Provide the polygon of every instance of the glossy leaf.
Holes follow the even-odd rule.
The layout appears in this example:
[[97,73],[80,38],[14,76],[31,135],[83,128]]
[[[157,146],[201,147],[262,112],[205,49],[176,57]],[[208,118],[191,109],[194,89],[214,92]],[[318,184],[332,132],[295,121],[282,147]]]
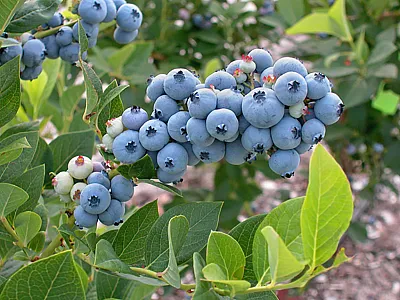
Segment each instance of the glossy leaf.
[[130,268],[118,258],[112,246],[107,240],[101,240],[97,243],[96,247],[94,264],[99,268],[115,272],[130,273]]
[[148,179],[140,179],[139,178],[138,183],[144,183],[152,185],[157,187],[161,189],[176,195],[182,197],[182,192],[177,188],[171,185],[169,185],[156,181]]
[[24,4],[24,0],[2,0],[0,4],[0,35],[4,32],[6,27],[8,26],[16,12],[20,5]]
[[30,144],[29,143],[26,138],[27,137],[23,137],[19,139],[6,146],[2,147],[0,145],[0,165],[2,165],[6,163],[8,163],[16,159],[21,155],[24,148],[31,148]]
[[[10,61],[0,67],[0,105],[2,112],[0,115],[0,128],[10,121],[11,121],[16,114],[20,105],[21,98],[20,79],[20,69],[19,62],[20,58],[16,57]],[[5,0],[7,2],[1,2],[2,4],[8,2],[7,5],[12,6],[17,5],[17,1]],[[1,19],[4,18],[3,13],[0,8],[0,22],[2,22]]]
[[302,1],[281,0],[277,2],[277,7],[283,18],[289,25],[293,25],[295,23],[304,15],[304,9],[305,9],[303,1]]
[[203,280],[205,279],[203,274],[202,271],[205,266],[205,262],[204,260],[198,252],[193,253],[193,270],[196,282],[196,286],[195,291],[193,295],[193,300],[217,300],[220,298],[219,297],[214,290],[213,290],[210,282]]
[[0,191],[1,189],[0,198],[0,217],[4,217],[11,213],[24,203],[30,196],[23,190],[17,186],[6,183],[0,183]]
[[80,19],[78,22],[78,36],[80,49],[79,52],[80,59],[82,59],[82,55],[88,50],[88,44],[89,46],[88,38],[86,34],[86,32],[82,25]]
[[15,230],[17,235],[20,239],[26,248],[28,244],[36,235],[40,230],[42,223],[40,216],[33,212],[28,211],[18,214],[14,222]]
[[129,179],[135,178],[146,179],[150,179],[156,177],[156,173],[153,162],[149,155],[145,155],[145,156],[136,162],[132,164],[126,165],[122,165],[117,168],[118,172],[125,177]]

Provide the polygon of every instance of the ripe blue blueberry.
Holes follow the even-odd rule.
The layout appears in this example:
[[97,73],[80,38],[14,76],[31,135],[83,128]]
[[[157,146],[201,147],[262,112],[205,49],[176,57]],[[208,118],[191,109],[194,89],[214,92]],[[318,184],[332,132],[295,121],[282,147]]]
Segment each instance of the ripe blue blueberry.
[[346,153],[351,156],[357,153],[357,147],[353,144],[349,144],[346,149]]
[[157,157],[157,161],[159,168],[168,173],[172,174],[176,174],[186,170],[188,163],[188,155],[186,149],[181,145],[177,143],[169,143],[162,149],[158,153]]
[[122,217],[124,213],[124,209],[123,206],[124,204],[117,200],[113,199],[112,199],[110,204],[109,206],[103,213],[99,214],[98,218],[99,218],[100,222],[108,226],[115,225],[119,225],[122,220]]
[[114,155],[116,159],[123,163],[129,164],[135,162],[141,158],[146,154],[146,150],[142,145],[139,140],[139,132],[131,130],[127,130],[122,133],[115,138],[112,147]]
[[190,96],[187,103],[189,112],[192,117],[199,119],[206,119],[209,113],[215,109],[217,105],[217,97],[212,89],[205,88],[197,90],[193,93]]
[[308,90],[307,97],[310,99],[315,100],[320,99],[327,95],[331,90],[331,84],[328,78],[323,74],[318,72],[308,74],[305,78],[305,79],[307,83]]
[[294,72],[298,73],[304,77],[308,74],[307,70],[301,61],[297,59],[289,57],[285,57],[278,59],[275,63],[273,67],[273,73],[275,77],[275,78],[279,78],[282,75],[288,72]]
[[202,84],[197,84],[196,86],[196,90],[198,90],[204,88],[205,88],[205,84],[200,83]]
[[[88,38],[93,37],[91,36],[97,37],[99,32],[99,24],[91,24],[84,21],[82,21],[80,22],[85,31],[86,35]],[[79,30],[78,23],[77,23],[73,26],[72,31],[73,29],[73,37],[78,43],[79,41]]]
[[106,4],[104,0],[82,0],[79,5],[78,9],[78,13],[85,22],[92,24],[94,24],[102,22],[105,18],[107,14],[107,8]]
[[174,69],[168,73],[164,81],[164,89],[167,95],[177,101],[184,100],[189,97],[191,93],[195,90],[197,83],[197,78],[193,74],[193,73],[185,69]]
[[113,1],[115,4],[117,11],[122,5],[126,4],[126,1],[124,0],[113,0]]
[[188,164],[189,166],[193,166],[197,165],[200,161],[196,156],[193,151],[193,145],[189,142],[188,142],[180,144],[186,149],[188,156]]
[[242,134],[244,133],[247,128],[251,125],[246,119],[243,114],[238,117],[239,125],[239,133]]
[[82,191],[80,197],[80,204],[87,213],[92,214],[99,214],[105,211],[109,207],[111,200],[111,196],[109,190],[102,185],[97,183],[93,183],[86,186]]
[[141,108],[137,106],[133,106],[131,107],[126,109],[122,115],[122,122],[125,127],[129,129],[138,131],[143,124],[148,120],[148,116],[146,111]]
[[293,150],[279,150],[272,154],[269,160],[269,168],[277,174],[285,178],[289,178],[293,176],[295,171],[300,163],[300,157],[297,151]]
[[134,185],[132,181],[127,179],[121,175],[118,175],[111,179],[111,187],[112,195],[113,199],[115,199],[121,202],[125,202],[129,201],[132,197],[134,193]]
[[237,85],[235,79],[232,75],[227,72],[223,71],[217,71],[208,76],[205,81],[205,86],[209,89],[212,85],[215,89],[220,90],[228,89]]
[[130,31],[126,31],[117,26],[114,32],[114,34],[113,36],[115,41],[120,44],[125,45],[123,44],[128,44],[135,40],[138,34],[138,30]]
[[34,67],[38,66],[42,63],[45,58],[46,49],[44,44],[40,40],[34,39],[32,40],[28,40],[23,47],[23,52],[22,61],[26,67]]
[[21,73],[21,79],[24,80],[33,80],[37,78],[41,74],[42,70],[42,65],[38,65],[40,66],[32,67],[25,67],[23,71]]
[[246,162],[252,160],[253,156],[255,155],[248,151],[243,147],[241,140],[238,137],[235,141],[228,143],[225,144],[226,146],[225,160],[230,164],[235,165],[240,165]]
[[126,31],[134,31],[140,28],[141,24],[142,24],[143,16],[141,10],[136,5],[132,4],[124,4],[118,9],[116,17],[116,21],[118,25],[122,29]]
[[383,153],[385,149],[384,147],[385,146],[379,143],[375,143],[374,142],[373,147],[374,152],[379,153]]
[[232,89],[226,89],[221,91],[217,96],[217,107],[218,109],[225,108],[230,110],[234,112],[236,116],[237,116],[241,115],[242,111],[242,106],[243,96],[240,92],[240,91],[235,88],[230,88]]
[[211,163],[217,162],[223,159],[225,155],[225,143],[217,140],[216,140],[209,146],[205,147],[199,146],[195,144],[193,146],[193,151],[197,158],[199,159],[206,164]]
[[162,95],[155,101],[154,106],[154,116],[164,122],[168,122],[169,118],[173,115],[178,112],[180,108],[177,102],[173,99],[167,95]]
[[[6,47],[7,48],[1,48],[0,51],[0,63],[3,64],[18,56],[22,56],[22,47],[19,43],[18,45]],[[9,39],[12,40],[16,42],[18,42],[17,41],[13,39]]]
[[326,96],[316,101],[314,108],[315,116],[322,122],[326,125],[331,125],[337,122],[342,114],[344,109],[344,105],[342,101],[336,94],[332,93],[328,93]]
[[150,157],[153,163],[155,169],[159,168],[158,167],[157,158],[158,151],[148,151],[147,153]]
[[103,171],[101,172],[95,172],[91,173],[87,179],[87,183],[90,184],[97,183],[103,185],[105,188],[110,189],[110,187],[111,187],[109,178],[107,172]]
[[57,59],[59,56],[59,52],[60,48],[56,41],[56,37],[55,35],[51,35],[42,39],[43,44],[45,45],[46,49],[47,58],[52,59]]
[[83,227],[88,228],[95,226],[97,223],[98,218],[97,214],[92,214],[88,213],[84,210],[82,206],[80,206],[80,205],[76,207],[74,211],[75,223],[78,227],[83,228]]
[[252,57],[256,65],[256,72],[260,74],[266,69],[272,66],[273,64],[273,60],[271,54],[267,51],[263,49],[255,49],[251,51],[250,51],[248,55]]
[[62,14],[58,12],[57,11],[47,23],[51,28],[57,27],[62,25],[64,21],[64,18]]
[[167,124],[168,132],[171,138],[178,142],[183,143],[187,142],[186,136],[187,136],[186,124],[190,118],[190,114],[188,112],[184,111],[179,111],[170,117]]
[[302,127],[302,139],[305,143],[310,144],[316,144],[320,142],[325,136],[326,129],[323,123],[317,119],[312,119],[310,120],[305,122]]
[[156,120],[150,120],[143,124],[139,131],[139,138],[140,142],[145,149],[149,151],[158,151],[162,149],[168,142],[170,137],[169,136],[166,124],[160,120],[154,119]]
[[282,118],[284,114],[284,106],[278,99],[275,94],[275,92],[270,89],[264,88],[256,88],[244,97],[242,104],[242,112],[247,121],[252,125],[259,128],[268,128],[273,126],[279,122]]
[[72,64],[78,61],[79,60],[79,56],[80,46],[78,43],[73,43],[69,45],[64,47],[61,47],[59,53],[59,54],[62,60],[63,60]]
[[186,170],[183,171],[175,174],[171,174],[164,171],[160,168],[157,171],[157,177],[161,182],[166,183],[170,183],[177,184],[183,181],[183,179],[182,178]]
[[226,72],[232,75],[233,75],[236,70],[240,68],[239,65],[240,67],[241,60],[235,60],[230,63],[229,64],[226,68]]
[[104,18],[102,22],[106,22],[105,23],[113,21],[116,17],[117,9],[115,4],[113,0],[104,0],[106,4],[107,9],[107,13],[105,18]]
[[236,116],[233,111],[223,108],[212,111],[207,117],[206,122],[206,127],[209,134],[220,141],[224,141],[231,138],[238,132],[239,124]]
[[244,148],[248,151],[262,154],[263,153],[271,148],[273,144],[271,136],[270,128],[264,128],[260,129],[253,126],[249,126],[243,134],[241,138],[241,142]]
[[277,97],[284,105],[288,106],[292,106],[302,101],[306,98],[307,94],[307,85],[306,81],[303,76],[297,73],[293,72],[287,72],[278,78],[274,86],[274,89]]
[[152,101],[156,101],[158,97],[165,94],[164,85],[164,81],[168,75],[164,74],[160,74],[156,76],[150,76],[150,77],[147,81],[148,87],[147,85],[146,93],[150,100]]
[[300,155],[305,153],[309,151],[313,148],[313,145],[312,144],[308,144],[302,141],[299,146],[298,145],[295,149]]
[[58,31],[56,35],[56,41],[59,46],[66,46],[72,43],[73,39],[73,31],[71,27],[67,26],[62,26]]
[[293,149],[297,147],[301,142],[301,125],[299,121],[289,116],[285,116],[278,124],[271,128],[271,134],[272,140],[275,146],[283,150]]
[[233,136],[230,138],[225,140],[226,143],[230,143],[236,140],[239,136],[239,131],[237,131],[234,136]]

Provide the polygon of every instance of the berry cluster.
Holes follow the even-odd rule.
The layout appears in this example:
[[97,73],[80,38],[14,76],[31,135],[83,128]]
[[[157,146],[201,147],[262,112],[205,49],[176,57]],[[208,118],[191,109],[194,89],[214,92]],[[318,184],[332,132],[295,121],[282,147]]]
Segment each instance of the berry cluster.
[[88,158],[84,156],[78,156],[71,159],[68,165],[68,171],[60,172],[53,178],[52,182],[55,191],[60,197],[61,201],[68,203],[72,201],[78,204],[74,212],[74,216],[79,227],[91,227],[96,225],[98,220],[105,225],[119,225],[125,212],[125,207],[124,202],[128,201],[132,198],[134,191],[134,183],[120,175],[115,176],[110,180],[108,173],[109,168],[104,164],[93,162]]
[[148,98],[154,102],[154,108],[150,121],[144,110],[136,106],[126,109],[122,116],[107,122],[107,133],[102,140],[105,150],[112,153],[119,162],[126,164],[134,163],[147,153],[153,160],[160,181],[167,183],[180,181],[188,165],[193,166],[200,162],[211,163],[225,159],[229,164],[237,165],[254,160],[257,155],[270,154],[269,165],[272,170],[283,177],[291,177],[300,162],[300,155],[311,149],[313,145],[321,141],[325,135],[325,127],[338,121],[343,111],[343,103],[337,95],[331,92],[331,84],[327,77],[320,73],[308,73],[301,61],[288,57],[281,58],[274,63],[269,52],[262,49],[255,49],[241,59],[231,62],[225,70],[218,71],[208,76],[203,85],[196,75],[185,69],[174,69],[167,74],[162,74],[150,78],[147,93]]
[[[44,31],[50,28],[60,28],[55,34],[47,36],[39,40],[33,35],[29,33],[24,33],[20,38],[20,44],[17,40],[12,39],[17,45],[12,46],[0,49],[0,63],[3,64],[17,56],[21,56],[21,79],[26,80],[32,80],[37,78],[42,71],[42,64],[45,58],[56,59],[59,57],[66,62],[73,64],[78,61],[80,48],[79,44],[78,23],[75,23],[72,27],[68,26],[63,26],[64,22],[64,18],[62,14],[58,12],[46,23],[41,26]],[[85,31],[90,49],[96,45],[99,31],[99,26],[101,22],[110,22],[116,20],[117,26],[114,32],[114,38],[117,43],[122,44],[127,44],[135,40],[138,34],[138,30],[142,24],[143,16],[139,8],[133,4],[126,4],[126,0],[81,0],[77,8],[77,12],[82,19],[81,24]],[[82,56],[85,60],[86,53]]]
[[266,16],[274,14],[275,10],[274,0],[265,0],[259,10],[260,15],[262,16]]

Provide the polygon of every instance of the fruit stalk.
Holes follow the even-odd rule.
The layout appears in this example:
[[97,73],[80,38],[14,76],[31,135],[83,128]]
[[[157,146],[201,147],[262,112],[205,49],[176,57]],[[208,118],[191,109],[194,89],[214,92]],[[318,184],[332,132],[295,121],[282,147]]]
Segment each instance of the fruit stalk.
[[38,32],[34,35],[36,39],[41,39],[43,38],[57,33],[61,27],[66,26],[72,27],[74,24],[78,22],[78,20],[74,20],[70,22],[54,28],[48,29],[50,30],[40,31]]

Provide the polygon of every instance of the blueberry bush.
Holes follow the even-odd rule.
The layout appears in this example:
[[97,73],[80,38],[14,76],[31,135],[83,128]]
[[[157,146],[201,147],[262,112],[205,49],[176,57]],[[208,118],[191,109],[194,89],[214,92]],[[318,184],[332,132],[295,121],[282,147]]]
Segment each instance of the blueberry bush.
[[[258,3],[259,7],[248,14],[241,2],[231,4],[212,2],[208,11],[202,3],[187,5],[186,11],[178,9],[179,1],[138,1],[133,4],[121,0],[39,1],[4,0],[0,5],[0,219],[0,299],[149,299],[158,288],[183,290],[190,299],[277,299],[275,291],[303,287],[313,278],[351,260],[338,245],[350,223],[353,213],[353,196],[346,174],[335,160],[319,142],[325,137],[326,127],[339,121],[344,105],[339,96],[333,92],[329,78],[318,71],[309,73],[300,60],[287,56],[274,61],[268,51],[257,48],[248,51],[230,22],[259,38],[261,29],[244,22],[255,14],[265,24],[275,9],[272,2]],[[292,177],[300,161],[300,156],[313,146],[306,196],[287,200],[267,213],[255,215],[238,224],[235,207],[241,208],[243,200],[237,201],[231,195],[251,201],[260,192],[253,178],[257,170],[287,178]],[[200,165],[217,162],[214,197],[203,197],[194,201],[179,189],[179,183],[188,166]],[[139,208],[125,205],[134,195],[136,185],[154,185],[174,195],[175,199],[167,210],[160,216],[157,199]],[[225,57],[226,69],[220,71],[221,63],[209,49],[207,34],[226,41],[233,45]],[[192,52],[179,60],[169,41],[182,33],[182,45]],[[180,19],[191,20],[182,27],[169,16],[169,11],[178,12]],[[229,217],[223,217],[224,207],[228,207]],[[240,53],[246,53],[241,59],[233,60]],[[191,66],[199,73],[179,66]],[[149,76],[147,89],[143,84]],[[218,47],[212,51],[225,51]]]

